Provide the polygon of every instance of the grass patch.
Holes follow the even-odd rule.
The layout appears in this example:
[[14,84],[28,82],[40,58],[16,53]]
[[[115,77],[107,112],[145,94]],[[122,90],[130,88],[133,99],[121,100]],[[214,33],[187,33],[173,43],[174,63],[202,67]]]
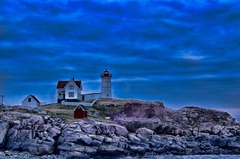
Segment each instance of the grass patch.
[[70,106],[64,106],[60,104],[51,104],[47,105],[41,106],[41,109],[47,111],[51,116],[65,119],[73,119],[73,112],[75,108],[76,107]]
[[[111,122],[110,120],[106,120],[105,117],[111,117],[119,113],[121,113],[122,107],[123,106],[127,103],[133,101],[129,100],[116,99],[108,98],[101,98],[103,99],[99,99],[92,107],[84,107],[84,109],[88,111],[88,117],[98,121]],[[56,117],[62,118],[68,121],[70,121],[79,120],[73,118],[73,114],[74,112],[75,106],[66,106],[59,104],[50,104],[42,106],[41,105],[41,109],[47,111],[51,116]],[[89,100],[89,102],[92,102],[92,100]]]

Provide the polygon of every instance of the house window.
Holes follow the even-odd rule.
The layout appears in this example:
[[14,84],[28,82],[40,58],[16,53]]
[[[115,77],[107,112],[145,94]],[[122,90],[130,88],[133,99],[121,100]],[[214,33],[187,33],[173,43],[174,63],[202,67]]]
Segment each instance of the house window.
[[74,97],[74,92],[70,92],[68,93],[69,97]]
[[72,86],[71,84],[69,87],[70,90],[73,90],[74,88],[73,84]]
[[28,102],[31,102],[31,98],[28,98]]

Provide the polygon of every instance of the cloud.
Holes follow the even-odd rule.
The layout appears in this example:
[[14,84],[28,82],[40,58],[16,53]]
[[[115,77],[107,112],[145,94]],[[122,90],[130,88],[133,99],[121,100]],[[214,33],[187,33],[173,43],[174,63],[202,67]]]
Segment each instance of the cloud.
[[100,74],[106,67],[113,73],[113,87],[115,96],[121,98],[134,98],[146,100],[162,100],[170,106],[176,107],[188,104],[237,108],[240,102],[238,98],[240,86],[240,63],[239,43],[240,39],[239,4],[233,1],[186,1],[182,0],[172,1],[156,1],[152,0],[138,1],[98,1],[94,0],[84,1],[33,1],[25,0],[17,1],[1,0],[0,5],[0,82],[0,90],[15,103],[17,97],[20,102],[22,97],[30,93],[35,94],[45,101],[54,102],[56,82],[60,80],[67,80],[73,77],[84,82],[84,92],[99,91]]
[[195,55],[191,52],[186,52],[188,53],[184,53],[179,57],[184,59],[187,60],[201,60],[205,59],[205,56],[201,55]]

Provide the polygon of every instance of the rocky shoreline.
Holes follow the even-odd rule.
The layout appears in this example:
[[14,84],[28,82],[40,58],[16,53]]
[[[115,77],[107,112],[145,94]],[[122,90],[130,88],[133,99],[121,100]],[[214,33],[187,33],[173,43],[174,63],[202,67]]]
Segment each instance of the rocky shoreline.
[[232,118],[228,114],[222,113],[226,115],[224,120],[224,116],[220,116],[221,120],[218,124],[209,124],[209,122],[202,123],[196,127],[196,125],[187,127],[184,128],[184,133],[174,128],[175,134],[170,131],[162,130],[162,134],[160,130],[156,132],[145,127],[137,128],[134,132],[129,130],[124,126],[116,124],[100,122],[90,119],[80,119],[68,124],[59,118],[54,118],[38,111],[39,115],[13,111],[2,111],[0,118],[0,148],[2,151],[1,156],[15,156],[4,152],[18,152],[23,154],[23,156],[27,154],[32,158],[36,157],[45,158],[43,157],[52,158],[108,158],[115,157],[124,158],[128,157],[143,158],[166,155],[240,155],[240,125]]

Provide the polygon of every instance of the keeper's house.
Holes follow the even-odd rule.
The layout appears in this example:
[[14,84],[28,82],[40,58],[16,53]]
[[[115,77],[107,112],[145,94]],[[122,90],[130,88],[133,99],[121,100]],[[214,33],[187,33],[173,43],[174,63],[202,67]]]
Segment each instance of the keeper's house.
[[75,81],[73,77],[70,81],[58,81],[57,85],[58,95],[57,102],[60,103],[64,100],[64,101],[69,102],[77,102],[81,101],[81,97],[82,85],[81,81]]

